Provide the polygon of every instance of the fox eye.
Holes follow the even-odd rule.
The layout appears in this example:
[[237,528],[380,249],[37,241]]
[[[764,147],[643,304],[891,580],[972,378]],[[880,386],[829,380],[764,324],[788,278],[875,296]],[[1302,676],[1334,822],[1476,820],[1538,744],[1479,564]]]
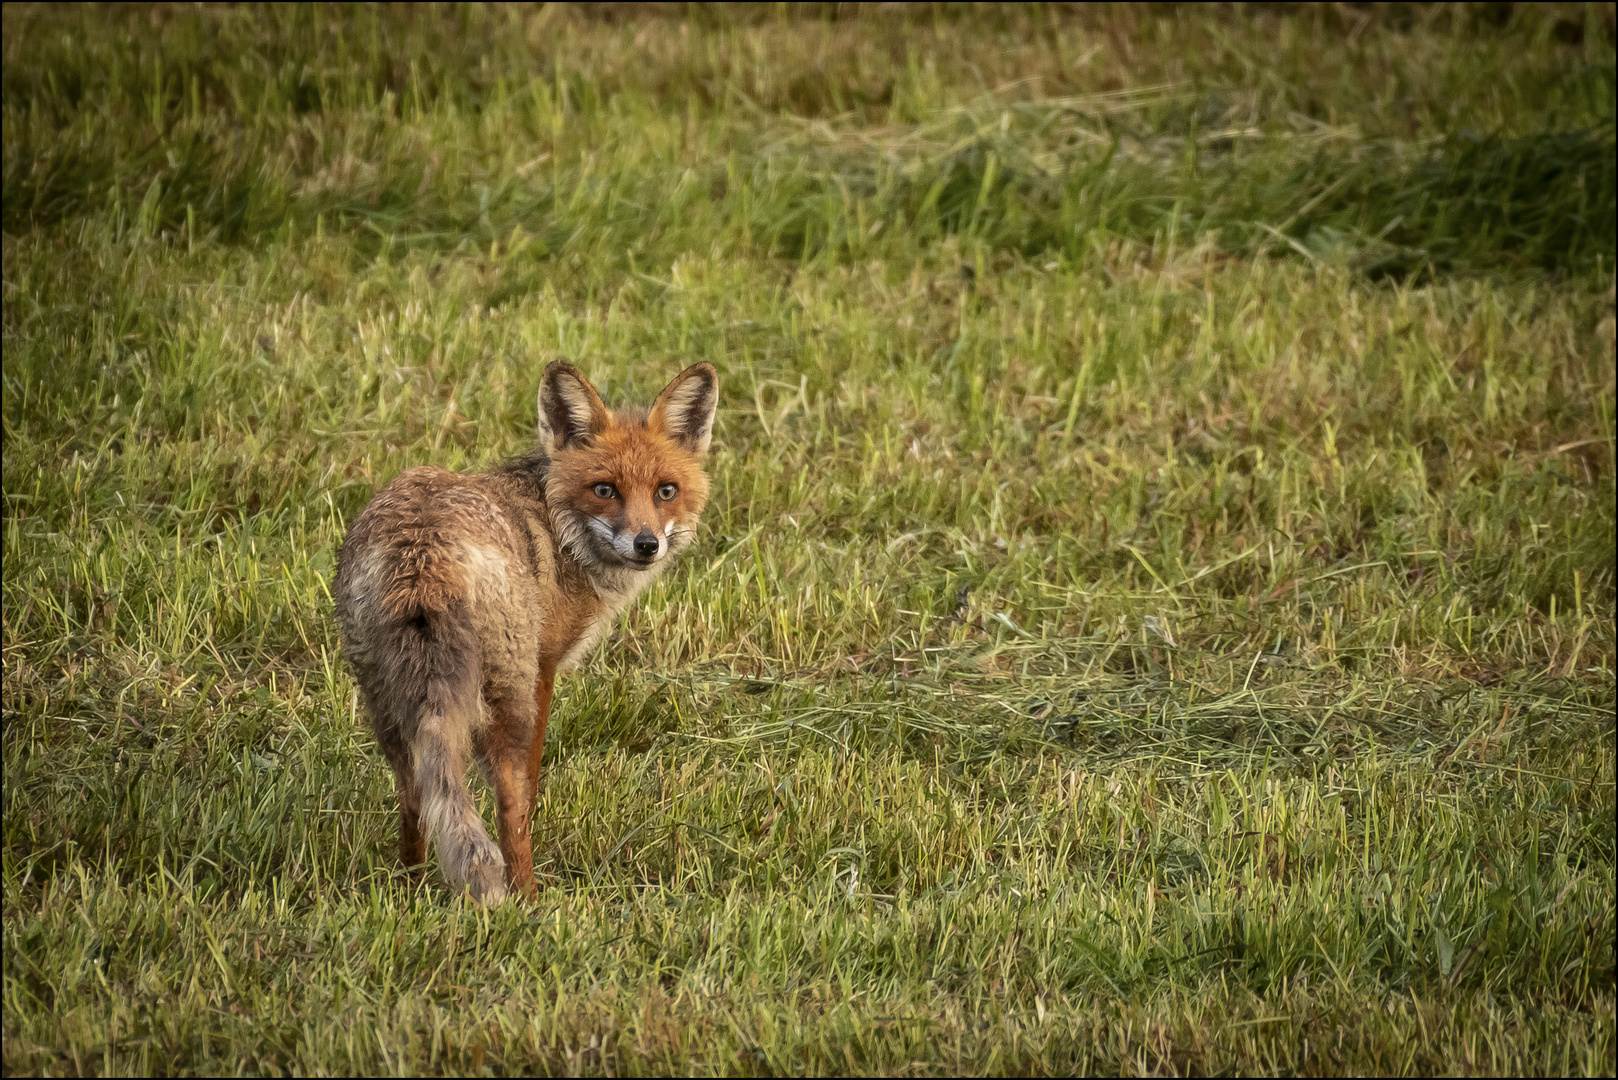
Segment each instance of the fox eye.
[[678,486],[672,483],[664,483],[658,490],[658,496],[661,501],[671,501],[678,493]]
[[598,482],[593,487],[593,493],[599,498],[606,500],[615,498],[617,494],[616,490],[612,484],[604,482]]

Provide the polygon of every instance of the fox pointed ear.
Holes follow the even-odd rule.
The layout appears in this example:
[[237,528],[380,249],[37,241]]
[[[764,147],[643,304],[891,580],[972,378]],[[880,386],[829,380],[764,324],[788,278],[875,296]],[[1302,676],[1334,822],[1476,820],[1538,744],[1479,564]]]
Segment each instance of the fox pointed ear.
[[713,364],[702,362],[685,369],[662,391],[653,405],[648,416],[648,424],[655,429],[660,427],[679,444],[698,454],[705,454],[709,449],[717,405],[717,374]]
[[540,439],[545,449],[554,452],[589,438],[593,434],[606,428],[610,421],[610,413],[595,390],[577,369],[565,361],[554,361],[545,368],[538,394],[538,426]]

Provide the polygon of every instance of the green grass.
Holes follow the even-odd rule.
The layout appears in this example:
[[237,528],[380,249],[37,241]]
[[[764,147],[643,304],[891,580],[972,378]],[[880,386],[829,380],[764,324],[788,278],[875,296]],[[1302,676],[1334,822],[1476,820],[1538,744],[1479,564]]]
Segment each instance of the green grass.
[[[4,8],[4,496],[4,1067],[8,1073],[1611,1073],[1615,1070],[1614,50],[1612,6],[1337,7],[1276,11],[859,6],[715,8]],[[559,356],[579,362],[610,400],[647,399],[683,364],[712,359],[723,390],[703,539],[559,693],[535,833],[540,902],[481,910],[396,870],[393,782],[356,711],[327,592],[345,523],[406,466],[477,468],[530,446],[539,371]]]

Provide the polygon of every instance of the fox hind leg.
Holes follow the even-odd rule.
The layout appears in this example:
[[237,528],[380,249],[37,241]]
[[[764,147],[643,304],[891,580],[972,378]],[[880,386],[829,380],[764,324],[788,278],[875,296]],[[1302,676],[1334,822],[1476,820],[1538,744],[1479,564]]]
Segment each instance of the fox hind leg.
[[401,864],[415,876],[420,876],[428,854],[427,837],[421,826],[421,794],[414,775],[414,770],[408,759],[393,762],[400,803],[399,834],[399,852]]
[[538,893],[534,877],[532,845],[532,820],[537,804],[539,773],[554,682],[554,665],[542,664],[537,686],[530,692],[526,687],[485,685],[483,698],[492,722],[477,738],[477,749],[495,789],[501,853],[505,861],[507,889],[533,899]]
[[531,899],[537,894],[532,862],[531,813],[532,800],[528,789],[526,762],[510,756],[497,763],[491,771],[495,781],[501,853],[505,861],[507,889]]
[[[410,750],[394,723],[385,722],[390,719],[386,710],[392,702],[367,692],[366,707],[381,748],[394,774],[399,802],[399,856],[402,867],[417,877],[422,875],[428,852],[428,838],[422,827],[421,814],[421,794]],[[359,672],[367,685],[380,681],[375,674],[363,668]]]
[[493,687],[485,687],[485,699],[491,722],[489,728],[480,734],[478,749],[495,789],[501,853],[505,862],[507,888],[531,898],[537,894],[533,873],[531,823],[535,792],[530,776],[529,761],[537,730],[533,699],[521,694],[496,694]]

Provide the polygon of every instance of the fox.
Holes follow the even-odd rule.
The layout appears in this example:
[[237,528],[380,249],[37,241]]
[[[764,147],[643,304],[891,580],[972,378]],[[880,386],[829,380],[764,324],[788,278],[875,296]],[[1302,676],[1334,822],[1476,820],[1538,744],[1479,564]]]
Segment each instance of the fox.
[[[537,394],[539,446],[483,473],[460,473],[429,466],[408,469],[377,493],[351,525],[340,548],[334,598],[344,656],[353,670],[376,740],[393,771],[399,798],[399,857],[405,868],[420,874],[430,841],[449,885],[488,905],[514,894],[536,896],[530,833],[556,676],[577,666],[634,598],[690,544],[710,491],[703,464],[710,447],[717,404],[717,371],[711,363],[696,363],[677,374],[648,409],[609,410],[591,384],[573,364],[557,360],[545,368]],[[495,791],[499,844],[492,843],[465,781],[468,758],[476,760]]]

